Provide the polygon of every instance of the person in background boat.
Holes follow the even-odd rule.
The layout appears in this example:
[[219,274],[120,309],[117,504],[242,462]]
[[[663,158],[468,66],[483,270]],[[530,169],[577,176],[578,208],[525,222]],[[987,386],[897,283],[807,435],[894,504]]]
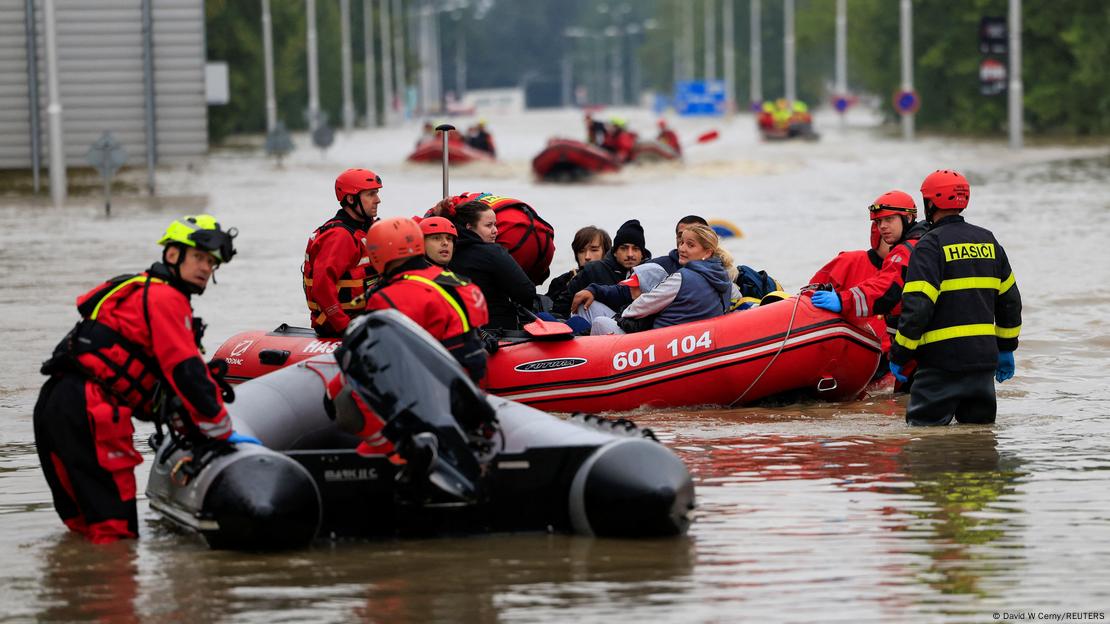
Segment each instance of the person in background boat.
[[620,226],[613,240],[613,247],[602,259],[589,262],[571,279],[568,285],[569,292],[577,294],[591,284],[614,285],[630,276],[632,268],[640,264],[651,255],[645,247],[645,237],[643,228],[638,220],[634,219],[626,222]]
[[761,110],[757,118],[757,123],[760,130],[764,132],[769,132],[774,130],[775,123],[774,116],[775,108],[774,103],[768,101],[762,102]]
[[916,359],[918,366],[906,411],[906,422],[911,425],[947,425],[954,419],[961,423],[994,423],[996,418],[995,381],[1004,382],[1013,376],[1015,369],[1013,353],[1017,348],[1021,325],[1021,298],[1006,253],[991,231],[966,222],[961,213],[969,205],[970,185],[964,176],[953,170],[938,170],[926,177],[921,186],[925,213],[933,228],[920,239],[910,257],[902,299],[902,312],[890,354],[890,371],[901,381],[906,381],[903,371],[910,361]]
[[[733,303],[730,310],[741,310],[756,306],[770,293],[783,290],[781,285],[764,271],[755,269],[746,265],[737,265],[732,298]],[[698,224],[708,226],[708,222],[704,218],[697,215],[687,215],[679,220],[675,227],[676,243],[676,248],[666,255],[653,258],[649,261],[658,264],[664,268],[669,274],[679,270],[679,247],[681,243],[682,233],[689,225]]]
[[666,144],[672,148],[680,157],[682,153],[681,147],[677,133],[669,127],[665,119],[660,119],[658,122],[659,131],[657,140]]
[[[872,250],[867,251],[843,252],[823,268],[811,283],[832,283],[834,274],[838,274],[837,282],[850,282],[839,288],[812,291],[812,301],[814,306],[863,322],[869,322],[877,315],[884,315],[884,325],[874,327],[882,338],[884,355],[877,370],[878,378],[886,375],[891,336],[897,331],[905,276],[913,247],[928,229],[928,222],[916,222],[917,209],[912,197],[903,191],[892,190],[876,198],[868,208],[870,213]],[[875,272],[871,252],[882,258],[880,267]],[[897,382],[894,389],[899,392],[908,391],[909,385]],[[908,379],[912,377],[912,365],[908,365],[903,372]]]
[[425,253],[423,228],[410,218],[392,217],[377,224],[367,233],[366,246],[371,265],[381,275],[381,279],[368,295],[367,311],[393,308],[406,315],[442,343],[475,381],[484,377],[486,369],[486,352],[478,328],[488,323],[489,313],[482,290],[467,279],[428,261]]
[[443,217],[434,216],[422,219],[419,224],[424,240],[425,255],[428,261],[442,268],[446,268],[450,263],[454,254],[454,246],[458,235],[457,230],[450,220]]
[[590,335],[607,335],[616,333],[619,326],[626,333],[650,329],[653,318],[649,317],[637,319],[622,319],[619,314],[638,297],[651,291],[668,277],[668,273],[659,265],[648,262],[634,267],[631,276],[615,285],[607,286],[592,284],[574,301],[579,304],[573,312],[590,324]]
[[[679,247],[680,268],[665,279],[649,292],[640,295],[621,313],[616,333],[659,328],[722,316],[730,309],[735,267],[730,254],[720,246],[717,234],[710,227],[693,223],[684,229]],[[652,318],[649,328],[638,324],[626,325],[627,319],[643,319]]]
[[791,106],[790,115],[788,124],[790,136],[799,136],[812,134],[812,117],[808,110],[808,106],[803,101],[795,100]]
[[435,128],[435,124],[430,120],[426,120],[422,125],[421,132],[416,141],[416,146],[418,147],[427,140],[436,138],[438,133]]
[[571,247],[574,254],[576,266],[569,271],[552,279],[549,286],[547,296],[552,302],[551,312],[558,317],[567,318],[570,314],[570,307],[572,295],[569,289],[570,282],[587,263],[604,258],[609,252],[612,247],[612,240],[606,231],[591,225],[582,228],[577,231],[572,241]]
[[585,119],[587,143],[600,147],[604,144],[607,133],[608,134],[604,123],[597,119],[593,118],[592,114],[587,112],[585,115]]
[[627,129],[627,122],[624,118],[614,117],[611,120],[606,133],[604,141],[601,146],[611,152],[623,163],[631,161],[632,151],[636,143],[637,135]]
[[135,468],[143,459],[133,444],[133,419],[167,421],[172,415],[161,411],[174,395],[181,406],[172,416],[174,429],[191,440],[216,440],[258,443],[256,439],[234,433],[213,369],[202,360],[200,342],[205,323],[192,315],[191,296],[203,294],[218,267],[234,255],[235,228],[224,230],[212,215],[201,214],[173,221],[157,244],[163,245],[162,258],[141,274],[118,276],[77,298],[77,308],[82,318],[43,365],[42,372],[51,377],[43,386],[33,412],[34,435],[40,462],[53,496],[54,507],[66,526],[96,544],[138,537]]
[[455,226],[458,233],[453,257],[449,265],[451,270],[470,279],[480,287],[486,298],[489,311],[489,321],[484,328],[488,330],[517,330],[521,327],[516,305],[532,309],[536,296],[535,285],[504,247],[496,243],[497,231],[496,214],[492,208],[478,200],[471,200],[458,203],[449,198],[440,202],[433,210],[435,214],[449,219]]
[[366,231],[377,218],[382,182],[380,177],[369,169],[346,169],[335,181],[335,194],[341,207],[334,216],[314,231],[308,240],[302,272],[304,290],[313,328],[320,337],[340,337],[353,317],[364,312],[366,290],[376,278],[365,255],[364,242]]
[[475,126],[471,127],[468,131],[466,139],[467,144],[475,148],[486,152],[495,157],[496,151],[492,136],[488,131],[486,127],[486,123],[484,119],[480,119]]

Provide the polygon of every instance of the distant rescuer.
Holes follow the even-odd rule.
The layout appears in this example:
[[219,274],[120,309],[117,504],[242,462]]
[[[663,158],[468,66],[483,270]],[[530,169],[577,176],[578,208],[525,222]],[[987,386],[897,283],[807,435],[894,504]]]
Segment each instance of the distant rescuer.
[[96,544],[138,537],[135,468],[143,459],[133,445],[133,418],[152,420],[170,392],[178,397],[182,403],[181,428],[187,437],[258,443],[256,439],[234,433],[218,387],[198,350],[204,323],[193,315],[190,296],[202,294],[217,268],[233,256],[236,229],[223,230],[213,216],[201,214],[172,222],[159,242],[164,247],[161,259],[142,274],[117,276],[76,299],[81,319],[44,364],[41,372],[51,376],[42,389],[33,414],[35,444],[57,513],[68,527]]
[[340,337],[353,317],[364,312],[366,290],[375,274],[370,270],[364,244],[366,232],[376,219],[382,185],[381,178],[371,170],[355,168],[346,170],[338,176],[335,182],[335,192],[340,208],[334,216],[314,231],[307,244],[302,270],[304,290],[311,317],[311,326],[320,337]]
[[910,390],[906,419],[910,425],[946,425],[954,418],[961,423],[994,423],[996,418],[995,380],[1002,382],[1012,378],[1015,368],[1013,352],[1017,347],[1021,324],[1021,299],[1006,253],[990,231],[966,222],[960,214],[969,204],[970,188],[966,178],[954,170],[939,170],[926,177],[921,186],[926,216],[933,228],[921,238],[910,257],[902,299],[902,313],[890,356],[890,369],[899,381],[906,381],[901,369],[914,358],[919,367]]

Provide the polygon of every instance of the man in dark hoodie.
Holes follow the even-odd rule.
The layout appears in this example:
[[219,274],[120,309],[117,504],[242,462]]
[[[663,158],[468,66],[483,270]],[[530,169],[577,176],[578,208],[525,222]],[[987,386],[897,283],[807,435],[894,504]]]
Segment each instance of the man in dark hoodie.
[[600,260],[588,262],[568,284],[568,291],[573,294],[583,290],[591,284],[614,285],[627,278],[631,275],[632,268],[642,263],[644,259],[650,257],[650,253],[645,247],[644,230],[638,220],[634,219],[622,224],[614,237],[612,249]]

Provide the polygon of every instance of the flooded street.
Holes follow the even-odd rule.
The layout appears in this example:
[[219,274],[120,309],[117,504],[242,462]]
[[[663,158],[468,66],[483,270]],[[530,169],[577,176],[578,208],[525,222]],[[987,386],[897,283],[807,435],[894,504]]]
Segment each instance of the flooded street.
[[[584,134],[577,111],[550,111],[489,120],[502,161],[452,170],[451,191],[486,191],[525,199],[556,228],[555,276],[571,267],[570,236],[590,223],[614,232],[625,219],[640,218],[652,253],[670,250],[676,220],[689,213],[732,221],[745,233],[726,243],[738,262],[765,270],[794,292],[837,251],[868,247],[867,205],[879,194],[897,187],[915,196],[923,176],[941,167],[966,173],[973,187],[967,220],[992,230],[1005,247],[1024,299],[1023,325],[1015,378],[998,386],[998,424],[921,430],[903,424],[905,401],[881,390],[855,403],[632,413],[687,462],[696,481],[699,507],[687,538],[640,541],[545,535],[502,535],[411,541],[319,542],[308,550],[270,555],[209,551],[201,539],[175,532],[140,499],[140,541],[95,548],[67,534],[54,511],[35,453],[30,415],[41,383],[38,367],[76,320],[74,297],[113,275],[142,270],[160,255],[156,240],[173,217],[204,211],[239,229],[238,254],[193,306],[206,323],[208,353],[237,331],[308,323],[299,271],[308,234],[336,211],[332,181],[345,167],[370,167],[383,177],[381,216],[421,214],[441,196],[440,168],[405,164],[420,124],[344,135],[323,155],[302,135],[281,168],[256,149],[222,149],[196,167],[159,171],[159,198],[118,197],[108,218],[98,196],[72,197],[63,209],[25,198],[0,197],[0,313],[4,327],[0,361],[0,621],[468,622],[991,621],[1017,613],[1075,614],[1110,611],[1110,387],[1106,382],[1110,269],[1103,235],[1110,232],[1110,149],[1103,147],[1030,147],[1015,154],[1003,142],[926,138],[911,144],[883,135],[861,111],[843,127],[835,117],[817,117],[820,143],[760,143],[750,117],[675,121],[683,139],[718,128],[720,140],[687,147],[686,164],[636,167],[577,186],[535,183],[529,164],[548,136]],[[137,423],[137,446],[148,460],[137,471],[142,492],[150,463],[148,423]],[[631,129],[651,133],[655,120],[643,111],[628,111]]]

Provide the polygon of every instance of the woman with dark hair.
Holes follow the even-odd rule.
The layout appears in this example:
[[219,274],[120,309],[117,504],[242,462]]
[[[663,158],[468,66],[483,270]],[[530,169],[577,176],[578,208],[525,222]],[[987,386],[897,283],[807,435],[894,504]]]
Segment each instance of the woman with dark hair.
[[572,294],[569,290],[568,286],[571,280],[586,263],[596,260],[601,260],[612,249],[612,240],[606,231],[591,225],[582,228],[577,231],[572,241],[572,250],[574,254],[576,265],[573,269],[552,279],[547,295],[552,301],[552,313],[563,318],[569,317]]
[[490,320],[484,329],[521,329],[515,303],[531,309],[536,295],[535,285],[524,271],[502,246],[496,243],[497,231],[495,211],[486,204],[472,200],[453,206],[449,199],[437,205],[436,213],[451,220],[458,232],[454,254],[448,266],[451,271],[470,279],[479,286],[487,301]]

